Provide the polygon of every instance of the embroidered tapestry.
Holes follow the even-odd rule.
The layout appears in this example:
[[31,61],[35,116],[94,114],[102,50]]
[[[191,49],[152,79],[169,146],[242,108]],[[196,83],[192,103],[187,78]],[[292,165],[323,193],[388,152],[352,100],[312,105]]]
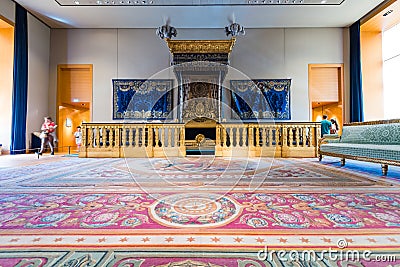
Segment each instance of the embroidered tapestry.
[[141,80],[131,79],[112,79],[113,87],[113,120],[122,119],[166,119],[171,111],[172,105],[172,98],[173,80],[167,79]]
[[262,79],[258,80],[230,80],[232,103],[232,109],[240,119],[245,120],[250,119],[266,119],[289,120],[291,119],[290,103],[290,93],[291,79]]

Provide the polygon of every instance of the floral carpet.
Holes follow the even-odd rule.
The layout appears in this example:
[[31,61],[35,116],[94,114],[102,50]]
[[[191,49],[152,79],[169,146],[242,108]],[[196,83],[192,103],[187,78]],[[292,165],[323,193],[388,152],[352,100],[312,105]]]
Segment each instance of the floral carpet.
[[340,168],[336,160],[325,159],[321,164],[315,159],[219,159],[203,157],[164,159],[83,159],[71,157],[59,158],[52,161],[42,160],[20,166],[0,168],[0,266],[215,266],[400,266],[400,197],[399,168],[389,169],[389,177],[383,177],[367,168],[380,169],[378,165],[353,163],[349,161],[345,168]]
[[[214,190],[220,188],[231,190],[239,187],[253,190],[262,187],[290,188],[302,186],[331,187],[390,187],[399,180],[390,179],[393,172],[385,179],[380,178],[379,174],[375,175],[356,170],[351,171],[331,165],[325,160],[323,164],[314,159],[240,159],[235,159],[204,157],[161,159],[157,158],[149,159],[109,159],[67,158],[54,162],[45,162],[41,164],[0,169],[0,188],[12,189],[13,192],[30,188],[37,190],[52,188],[61,189],[96,190],[100,189],[139,188],[148,191],[172,188],[173,190],[185,188],[203,190]],[[395,175],[400,175],[396,170]]]

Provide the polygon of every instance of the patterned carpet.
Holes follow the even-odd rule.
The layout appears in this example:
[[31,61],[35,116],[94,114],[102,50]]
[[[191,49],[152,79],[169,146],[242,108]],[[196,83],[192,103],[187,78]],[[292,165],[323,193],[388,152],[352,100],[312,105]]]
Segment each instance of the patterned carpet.
[[350,161],[342,169],[337,159],[327,158],[321,163],[316,159],[285,159],[267,160],[196,157],[165,159],[84,159],[73,157],[44,157],[38,160],[33,157],[18,166],[4,166],[0,170],[0,266],[232,266],[400,266],[400,167],[389,168],[389,177],[380,177],[380,165]]
[[[255,189],[265,187],[290,188],[303,186],[324,187],[391,187],[399,181],[395,179],[391,179],[391,175],[397,175],[397,170],[391,172],[387,178],[381,179],[380,174],[374,175],[358,170],[349,170],[332,166],[331,162],[325,160],[322,164],[315,159],[264,159],[260,160],[250,159],[233,159],[206,157],[189,157],[187,158],[157,159],[95,159],[67,158],[53,162],[45,162],[41,164],[18,167],[4,168],[0,170],[0,188],[12,189],[14,191],[32,188],[36,190],[52,188],[63,189],[93,190],[115,188],[113,189],[140,188],[146,191],[186,188],[202,190],[217,190],[221,188],[231,190],[238,188]],[[379,165],[374,164],[376,168],[380,169]]]

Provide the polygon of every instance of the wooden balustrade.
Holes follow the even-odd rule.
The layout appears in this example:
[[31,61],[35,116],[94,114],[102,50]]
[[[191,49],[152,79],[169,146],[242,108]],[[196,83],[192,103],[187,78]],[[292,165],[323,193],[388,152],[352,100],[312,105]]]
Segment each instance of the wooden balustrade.
[[185,156],[184,139],[184,124],[152,124],[130,123],[119,124],[107,123],[82,123],[82,146],[78,156],[83,157],[156,157],[179,156]]
[[[317,157],[318,138],[320,134],[320,123],[290,122],[283,123],[224,123],[216,125],[215,156],[252,157]],[[79,157],[153,157],[186,156],[185,137],[185,125],[173,123],[156,123],[152,124],[134,123],[82,123],[83,141]]]
[[239,124],[225,123],[217,125],[216,156],[271,157],[317,157],[317,141],[320,131],[320,123],[286,122],[284,123],[257,123]]

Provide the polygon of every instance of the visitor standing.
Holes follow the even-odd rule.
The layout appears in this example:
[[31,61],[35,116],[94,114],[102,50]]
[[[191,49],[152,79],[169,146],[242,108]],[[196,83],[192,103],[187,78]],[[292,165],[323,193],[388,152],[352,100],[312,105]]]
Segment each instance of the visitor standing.
[[37,153],[35,154],[42,155],[43,152],[46,144],[48,144],[50,148],[51,152],[51,155],[54,155],[54,147],[53,143],[54,139],[53,132],[54,132],[57,125],[52,121],[51,117],[44,117],[44,122],[41,127],[41,131],[42,131],[40,135],[41,141],[41,147],[39,152],[35,152]]
[[328,120],[328,116],[324,114],[323,116],[323,120],[321,122],[321,137],[324,137],[324,135],[329,134],[330,134],[330,131],[332,127],[332,125],[331,121]]

